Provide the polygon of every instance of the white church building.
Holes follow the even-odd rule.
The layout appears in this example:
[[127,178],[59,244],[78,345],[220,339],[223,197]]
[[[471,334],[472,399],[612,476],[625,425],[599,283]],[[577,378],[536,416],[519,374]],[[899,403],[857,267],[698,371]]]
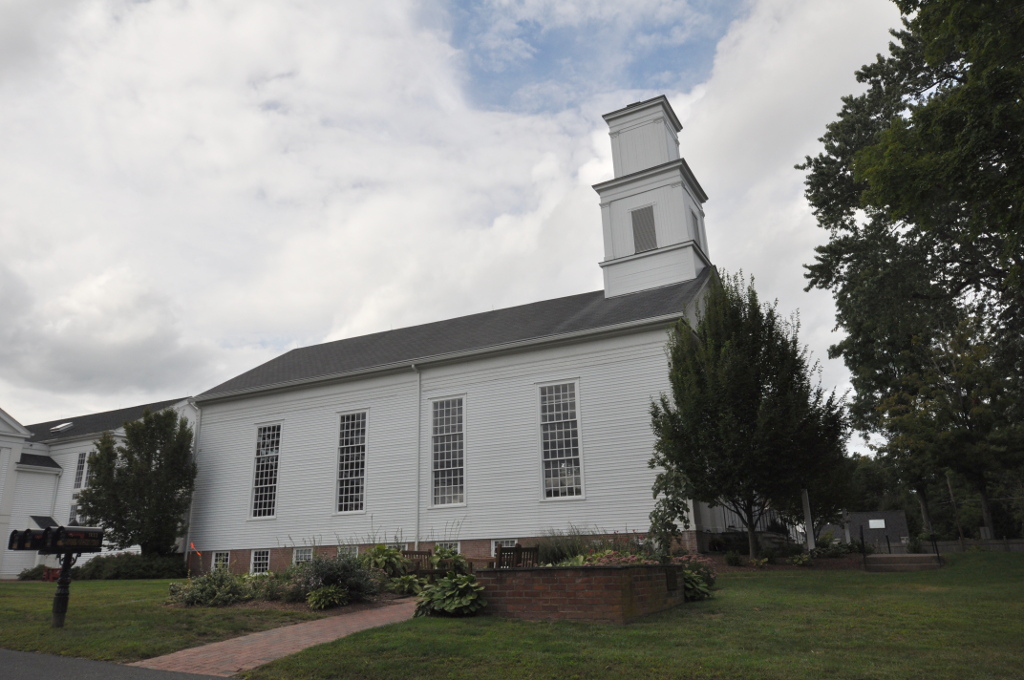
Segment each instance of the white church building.
[[[496,542],[528,544],[547,533],[572,527],[595,533],[647,532],[655,471],[648,467],[654,441],[649,414],[651,402],[669,389],[666,343],[668,329],[680,318],[694,319],[714,271],[709,257],[702,205],[707,197],[678,149],[679,120],[662,95],[607,114],[613,152],[614,178],[593,186],[600,199],[605,252],[602,290],[296,349],[186,400],[168,402],[178,408],[187,403],[196,432],[198,474],[187,539],[203,556],[191,555],[193,569],[227,564],[234,571],[278,570],[317,551],[333,554],[383,542],[423,550],[439,543],[456,545],[467,556],[490,556]],[[82,439],[73,446],[38,440],[37,426],[22,427],[9,418],[0,422],[0,473],[19,480],[0,482],[0,526],[19,527],[44,508],[46,517],[69,514]],[[726,530],[724,513],[701,506],[692,511],[686,545],[695,550],[698,532]],[[64,474],[40,472],[32,456],[47,456]],[[0,575],[9,576],[22,562],[5,552]],[[21,498],[48,495],[54,500],[37,508]],[[58,481],[46,486],[30,475],[57,474]],[[30,444],[7,445],[4,436]]]

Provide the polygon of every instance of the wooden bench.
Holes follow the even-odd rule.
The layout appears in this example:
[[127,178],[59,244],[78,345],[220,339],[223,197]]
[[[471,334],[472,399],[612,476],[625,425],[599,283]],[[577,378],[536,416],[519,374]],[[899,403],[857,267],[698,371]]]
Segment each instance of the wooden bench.
[[517,543],[514,547],[495,546],[495,568],[502,569],[524,567],[535,567],[539,566],[539,547],[524,547]]

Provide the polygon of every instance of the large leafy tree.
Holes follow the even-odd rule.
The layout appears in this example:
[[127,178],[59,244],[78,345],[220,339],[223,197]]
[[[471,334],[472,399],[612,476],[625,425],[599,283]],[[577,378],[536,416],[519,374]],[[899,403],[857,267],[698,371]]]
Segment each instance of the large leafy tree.
[[[850,410],[857,428],[879,432],[888,439],[884,448],[901,480],[915,490],[927,525],[927,490],[947,466],[970,478],[985,502],[984,485],[1014,460],[1013,423],[1024,415],[1024,246],[1024,6],[1018,0],[894,0],[905,17],[888,52],[856,73],[866,92],[845,98],[837,119],[826,128],[823,152],[799,167],[807,171],[806,196],[829,239],[808,269],[809,285],[834,292],[838,324],[847,334],[829,353],[843,358],[851,373],[855,392]],[[967,325],[977,330],[966,346],[956,333]],[[1007,377],[999,384],[990,380],[995,374]]]
[[751,557],[757,556],[756,525],[770,506],[783,511],[799,503],[800,489],[809,487],[813,496],[818,486],[834,480],[833,472],[844,462],[846,425],[843,408],[838,399],[812,383],[813,368],[798,340],[798,323],[781,318],[775,306],[761,303],[752,284],[747,284],[741,276],[727,276],[712,285],[695,329],[680,320],[670,335],[669,346],[671,397],[664,395],[652,405],[652,425],[657,438],[650,466],[659,470],[654,486],[656,506],[651,516],[653,533],[665,537],[678,531],[678,522],[685,522],[688,499],[727,507],[739,515],[747,530]]
[[193,431],[184,417],[179,418],[173,410],[168,409],[155,413],[146,410],[140,420],[125,423],[125,442],[118,444],[111,432],[105,432],[95,444],[96,450],[89,458],[90,484],[79,496],[79,509],[86,521],[104,526],[109,539],[120,549],[139,544],[143,554],[163,555],[174,552],[176,539],[184,534],[197,470],[192,453]]

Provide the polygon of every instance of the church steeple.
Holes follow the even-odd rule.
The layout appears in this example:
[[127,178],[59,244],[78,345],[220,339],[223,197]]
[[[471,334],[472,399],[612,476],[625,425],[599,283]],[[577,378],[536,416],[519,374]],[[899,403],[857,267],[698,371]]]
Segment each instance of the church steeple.
[[606,298],[694,279],[710,264],[704,227],[702,206],[707,197],[684,159],[680,158],[677,133],[683,129],[666,97],[662,95],[604,115],[609,126],[613,153],[614,179],[594,185],[601,201],[606,259],[599,265],[603,268]]

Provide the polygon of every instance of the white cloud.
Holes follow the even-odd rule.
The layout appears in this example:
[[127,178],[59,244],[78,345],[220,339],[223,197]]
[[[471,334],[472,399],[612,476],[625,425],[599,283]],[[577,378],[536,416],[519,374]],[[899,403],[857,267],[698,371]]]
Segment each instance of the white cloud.
[[848,374],[839,360],[827,361],[827,347],[839,338],[832,332],[835,311],[829,293],[815,290],[804,294],[803,265],[813,262],[814,247],[826,241],[803,197],[803,173],[792,167],[820,150],[818,140],[841,106],[840,97],[858,89],[852,73],[888,47],[888,28],[898,25],[899,15],[894,5],[886,2],[806,2],[795,0],[763,0],[754,4],[749,16],[734,24],[719,44],[712,77],[696,91],[678,98],[678,111],[685,127],[680,147],[711,198],[706,206],[709,244],[712,258],[721,268],[755,275],[759,292],[767,301],[778,297],[782,311],[801,310],[802,337],[823,364],[823,383],[848,390]]
[[[600,212],[591,184],[611,176],[610,149],[601,114],[652,93],[608,90],[578,106],[549,114],[524,115],[474,109],[464,89],[466,55],[453,48],[442,23],[413,2],[353,3],[245,1],[65,2],[59,12],[40,13],[37,3],[14,3],[0,8],[0,26],[18,25],[27,37],[0,50],[0,252],[6,253],[0,271],[0,404],[24,423],[198,392],[295,346],[600,288]],[[801,267],[820,238],[801,199],[801,176],[791,168],[813,145],[853,84],[852,71],[883,47],[895,14],[884,2],[791,2],[764,0],[721,41],[710,82],[672,99],[686,125],[681,148],[710,195],[707,227],[714,260],[732,271],[741,267],[757,275],[766,297],[780,297],[783,308],[803,308],[806,337],[821,358],[832,322],[827,297],[802,294]],[[570,27],[592,22],[614,23],[624,39],[607,43],[609,65],[634,59],[628,38],[651,32],[639,22],[630,28],[625,3],[526,3],[494,6],[495,35],[504,35],[500,19]],[[644,16],[665,19],[657,34],[680,37],[693,20],[685,3],[651,2]],[[558,82],[535,86],[537,96],[556,97]]]

